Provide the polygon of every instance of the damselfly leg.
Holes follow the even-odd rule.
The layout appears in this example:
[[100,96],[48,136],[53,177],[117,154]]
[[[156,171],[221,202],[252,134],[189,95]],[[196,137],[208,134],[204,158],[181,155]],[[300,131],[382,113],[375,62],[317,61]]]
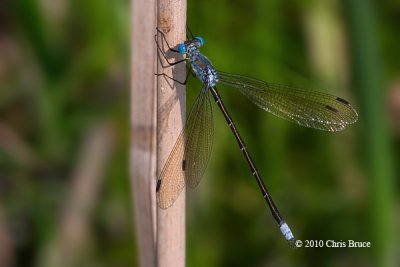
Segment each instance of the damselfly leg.
[[[157,28],[156,27],[157,32],[155,35],[155,40],[159,54],[161,54],[169,66],[173,66],[182,62],[186,61],[186,58],[184,58],[174,62],[170,62],[170,61],[168,58],[164,48],[164,44],[166,44],[168,48],[167,52],[169,51],[179,54],[177,55],[181,55],[178,50],[175,49],[171,47],[170,46],[163,32]],[[158,35],[161,35],[162,39],[162,45],[160,45],[160,43],[158,39]]]

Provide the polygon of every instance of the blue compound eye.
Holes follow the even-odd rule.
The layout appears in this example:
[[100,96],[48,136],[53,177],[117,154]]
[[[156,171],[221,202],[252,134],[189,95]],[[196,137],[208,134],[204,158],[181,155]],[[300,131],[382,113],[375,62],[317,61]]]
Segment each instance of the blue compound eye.
[[182,43],[178,45],[178,49],[179,53],[184,54],[186,53],[186,47],[184,43]]
[[204,39],[202,37],[198,36],[195,37],[195,38],[200,41],[200,46],[204,45]]

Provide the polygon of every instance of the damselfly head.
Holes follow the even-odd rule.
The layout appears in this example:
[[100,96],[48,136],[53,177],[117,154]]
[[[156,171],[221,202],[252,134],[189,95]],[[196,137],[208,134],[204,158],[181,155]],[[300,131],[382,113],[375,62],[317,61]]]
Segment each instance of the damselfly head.
[[193,39],[200,42],[197,46],[198,47],[202,46],[203,44],[204,46],[204,39],[202,37],[198,36],[197,36]]
[[179,53],[184,54],[188,52],[190,48],[190,47],[194,47],[198,48],[202,46],[204,43],[204,39],[201,37],[198,36],[194,38],[186,41],[178,45],[178,49]]

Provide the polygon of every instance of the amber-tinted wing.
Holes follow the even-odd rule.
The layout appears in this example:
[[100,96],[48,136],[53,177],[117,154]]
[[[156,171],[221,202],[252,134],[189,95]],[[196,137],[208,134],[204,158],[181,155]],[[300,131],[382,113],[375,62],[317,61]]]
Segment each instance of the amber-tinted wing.
[[212,109],[209,97],[208,88],[203,87],[190,112],[185,126],[177,140],[171,153],[168,158],[159,178],[157,184],[157,203],[160,208],[165,209],[171,206],[179,196],[185,185],[185,181],[191,187],[197,186],[206,168],[211,154],[213,139],[213,134],[214,130],[213,125]]

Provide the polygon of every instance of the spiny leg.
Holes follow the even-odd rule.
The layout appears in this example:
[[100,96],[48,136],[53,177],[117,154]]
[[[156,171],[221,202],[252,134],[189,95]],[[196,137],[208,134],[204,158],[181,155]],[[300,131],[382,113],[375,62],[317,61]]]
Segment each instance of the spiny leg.
[[172,48],[169,44],[163,32],[157,28],[156,27],[157,32],[158,32],[155,36],[155,41],[157,45],[158,52],[163,56],[169,66],[173,66],[180,63],[185,61],[186,59],[186,58],[173,62],[171,62],[169,61],[167,56],[163,49],[164,48],[164,44],[161,48],[159,41],[158,43],[158,33],[162,36],[163,41],[162,44],[166,43],[165,44],[167,45],[168,49],[169,50],[180,55],[182,54],[177,50]]
[[[156,28],[157,32],[161,34],[162,38],[163,38],[165,43],[167,44],[169,50],[170,50],[176,53],[179,53],[179,51],[171,47],[170,46],[166,38],[164,33],[159,29],[158,28],[157,26]],[[157,39],[157,35],[156,33],[156,37]],[[156,41],[157,43],[157,40]]]
[[192,70],[188,67],[187,66],[187,70],[185,80],[182,82],[176,79],[175,79],[164,73],[155,73],[156,76],[162,76],[169,79],[182,85],[186,85],[187,81],[189,77],[189,73],[190,73],[194,76],[195,75]]
[[[180,63],[185,61],[187,59],[185,58],[184,58],[180,60],[174,62],[170,62],[168,59],[168,58],[165,53],[162,49],[158,41],[157,33],[155,36],[155,41],[157,45],[158,52],[162,55],[169,66],[173,66]],[[170,48],[169,48],[172,52],[176,52],[178,51]],[[164,36],[164,40],[166,41],[165,36],[163,35],[161,36]],[[167,42],[167,46],[170,47],[168,44]],[[180,54],[179,51],[178,53]]]

